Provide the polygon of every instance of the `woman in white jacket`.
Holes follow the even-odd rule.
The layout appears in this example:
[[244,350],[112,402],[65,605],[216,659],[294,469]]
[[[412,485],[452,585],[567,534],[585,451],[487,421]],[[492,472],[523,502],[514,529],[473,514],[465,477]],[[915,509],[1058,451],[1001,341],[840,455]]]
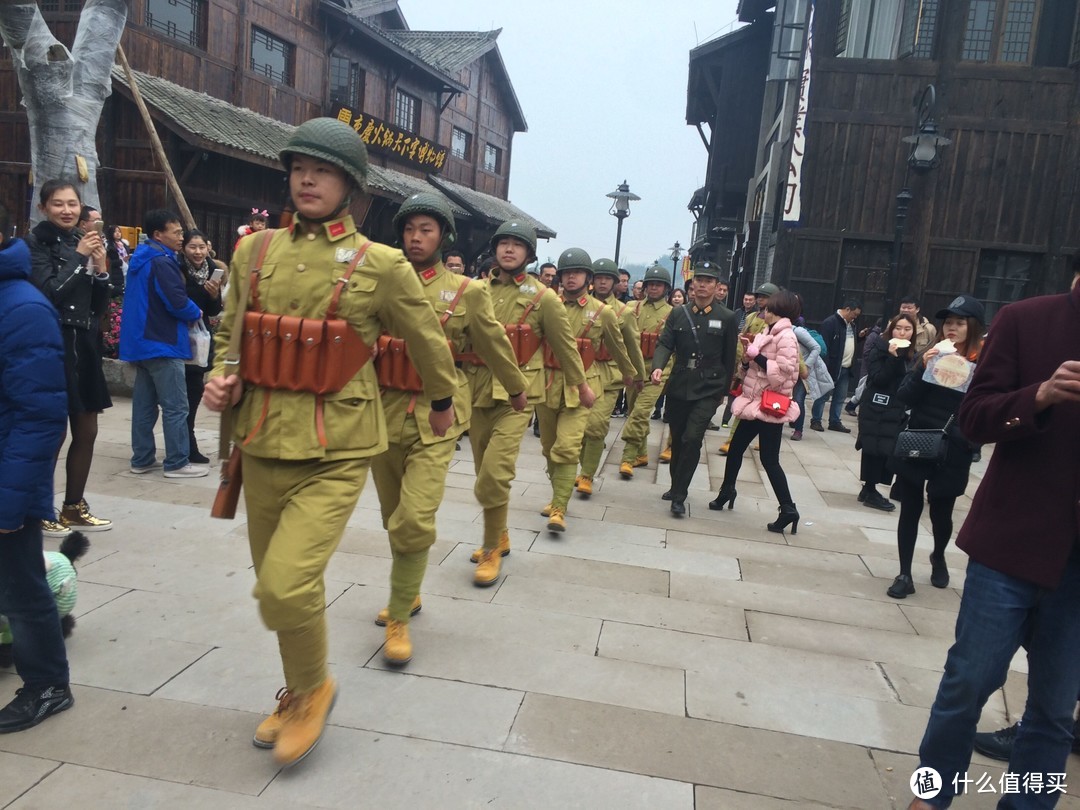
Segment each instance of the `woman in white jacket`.
[[799,345],[801,355],[807,374],[806,378],[801,378],[797,383],[792,398],[800,406],[800,414],[792,424],[793,430],[791,438],[794,442],[802,440],[805,417],[805,402],[808,392],[813,400],[828,395],[835,385],[821,356],[821,346],[804,326],[805,320],[801,315],[793,325],[793,331]]

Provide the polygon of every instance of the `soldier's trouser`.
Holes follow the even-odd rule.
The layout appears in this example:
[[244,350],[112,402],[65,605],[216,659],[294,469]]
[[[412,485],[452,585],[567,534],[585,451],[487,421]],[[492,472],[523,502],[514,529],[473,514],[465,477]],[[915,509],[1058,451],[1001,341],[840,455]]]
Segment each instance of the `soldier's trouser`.
[[313,690],[326,679],[328,642],[326,625],[324,571],[338,544],[366,481],[370,458],[335,461],[288,461],[260,458],[244,453],[243,460],[245,502],[247,510],[249,544],[256,577],[254,592],[264,624],[277,633],[286,686],[295,693]]
[[548,468],[552,484],[552,505],[565,511],[572,489],[585,429],[590,409],[583,407],[554,409],[542,403],[537,408],[540,425],[542,452],[549,463]]
[[406,419],[400,442],[390,443],[388,450],[372,459],[371,470],[378,492],[384,527],[388,532],[393,561],[390,579],[391,592],[389,608],[391,618],[408,623],[412,602],[419,593],[426,567],[428,550],[436,539],[435,514],[443,498],[448,468],[455,449],[455,438],[446,439],[427,445],[422,442],[415,417],[411,415]]
[[475,497],[484,510],[484,526],[483,543],[486,548],[495,548],[501,535],[507,528],[507,517],[512,483],[516,476],[516,463],[524,434],[532,418],[532,409],[516,412],[509,403],[499,403],[493,406],[473,409],[469,432],[476,472]]
[[636,457],[647,455],[647,444],[649,435],[651,414],[663,390],[663,385],[654,385],[647,381],[642,391],[636,394],[625,426],[621,436],[625,443],[622,459],[623,462],[633,462]]
[[594,477],[603,453],[615,403],[619,396],[620,390],[603,391],[597,398],[592,409],[588,413],[579,459],[581,467],[581,474],[590,478]]
[[700,458],[700,453],[706,429],[719,404],[719,400],[714,398],[695,400],[686,400],[674,397],[668,394],[667,403],[672,442],[672,455],[670,468],[672,481],[671,493],[673,502],[685,500],[689,486]]

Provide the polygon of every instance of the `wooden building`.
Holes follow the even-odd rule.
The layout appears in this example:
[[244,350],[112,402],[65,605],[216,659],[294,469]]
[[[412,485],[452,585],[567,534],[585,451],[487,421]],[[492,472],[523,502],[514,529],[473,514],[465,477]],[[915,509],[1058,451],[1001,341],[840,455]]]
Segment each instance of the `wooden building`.
[[[739,268],[757,283],[772,279],[803,294],[809,320],[820,320],[848,297],[862,299],[867,316],[882,314],[897,230],[897,196],[906,187],[911,196],[895,285],[897,294],[921,294],[924,312],[932,312],[961,292],[971,292],[984,301],[991,316],[1004,302],[1067,289],[1070,260],[1080,245],[1080,2],[1064,0],[815,0],[812,26],[804,25],[812,6],[807,0],[740,0],[739,15],[747,23],[772,18],[774,47],[784,34],[812,30],[811,48],[802,47],[794,78],[776,80],[788,88],[764,104],[759,149],[758,172],[748,190]],[[929,85],[936,91],[936,102],[928,112],[948,144],[939,146],[937,165],[925,172],[909,171],[909,142],[918,118],[913,105]],[[768,132],[776,133],[771,164],[761,160]],[[790,219],[793,203],[800,207],[797,221]],[[800,103],[799,96],[809,78],[809,92]],[[805,75],[807,49],[812,60]]]
[[[445,195],[455,212],[464,252],[477,254],[500,222],[513,216],[534,223],[545,238],[555,232],[507,201],[514,133],[527,131],[525,119],[497,45],[498,32],[412,31],[394,0],[132,0],[122,43],[195,219],[227,257],[237,228],[252,207],[280,214],[286,205],[286,191],[277,153],[295,126],[315,116],[334,116],[352,125],[368,144],[371,167],[369,204],[354,211],[374,239],[392,240],[390,221],[400,202],[418,190]],[[99,189],[106,220],[137,225],[146,209],[169,205],[168,193],[122,71],[114,67],[114,93],[108,100],[99,127]],[[13,211],[28,210],[29,142],[9,53],[0,64],[0,197]],[[66,44],[73,42],[81,5],[80,0],[52,0],[40,6],[55,35]]]

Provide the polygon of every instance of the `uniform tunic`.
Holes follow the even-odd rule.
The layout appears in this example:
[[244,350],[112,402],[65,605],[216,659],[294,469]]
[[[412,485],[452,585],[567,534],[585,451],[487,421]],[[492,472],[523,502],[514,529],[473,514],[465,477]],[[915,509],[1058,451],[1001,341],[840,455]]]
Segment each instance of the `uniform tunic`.
[[[622,434],[625,445],[622,461],[632,463],[636,459],[647,455],[647,445],[650,416],[668,380],[673,363],[669,360],[665,366],[660,385],[652,385],[648,381],[641,392],[628,392],[628,403],[630,412]],[[635,302],[634,306],[628,306],[627,311],[634,317],[638,334],[651,333],[659,335],[663,328],[673,309],[666,299],[662,298],[656,301],[647,300]],[[652,359],[642,361],[651,365]]]

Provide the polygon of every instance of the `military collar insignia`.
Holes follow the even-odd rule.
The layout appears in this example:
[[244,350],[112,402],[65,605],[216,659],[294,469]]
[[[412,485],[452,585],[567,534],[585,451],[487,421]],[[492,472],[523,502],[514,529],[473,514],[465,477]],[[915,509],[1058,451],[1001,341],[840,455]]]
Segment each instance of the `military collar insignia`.
[[523,284],[528,274],[523,270],[515,274],[514,275],[514,280],[519,286]]
[[426,284],[435,279],[439,272],[440,267],[440,263],[436,263],[436,264],[426,269],[417,271],[421,280]]
[[582,296],[577,299],[577,304],[582,307],[584,307],[587,305],[589,298],[588,294],[582,294]]
[[692,307],[692,311],[696,314],[702,313],[706,314],[710,314],[713,308],[711,304],[703,308],[699,308],[695,303]]
[[324,228],[328,238],[332,242],[337,241],[356,232],[355,226],[350,215],[323,223]]

